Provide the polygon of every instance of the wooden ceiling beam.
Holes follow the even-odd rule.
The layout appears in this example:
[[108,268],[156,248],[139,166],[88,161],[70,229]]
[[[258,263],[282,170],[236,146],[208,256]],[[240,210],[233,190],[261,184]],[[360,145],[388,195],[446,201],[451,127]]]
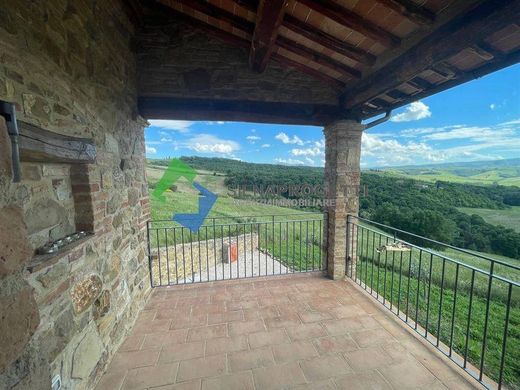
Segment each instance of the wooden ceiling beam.
[[281,55],[277,53],[272,53],[272,59],[276,61],[283,66],[294,68],[315,78],[320,79],[332,87],[338,90],[343,90],[346,86],[344,83],[339,80],[324,74],[315,69]]
[[431,25],[435,20],[435,14],[427,9],[418,5],[414,2],[409,0],[375,0],[379,3],[405,17],[415,23],[421,25]]
[[362,16],[358,15],[336,3],[331,0],[298,0],[298,2],[304,4],[312,10],[325,16],[330,19],[359,33],[387,47],[394,48],[399,46],[401,41],[400,38],[396,36],[376,25]]
[[268,63],[274,48],[275,43],[282,20],[288,5],[287,0],[260,0],[256,17],[256,24],[254,30],[249,56],[249,63],[251,68],[260,73],[264,71]]
[[275,123],[324,126],[341,116],[337,106],[330,105],[303,103],[273,102],[208,99],[192,99],[184,97],[157,97],[139,96],[138,101],[138,108],[141,115],[146,118],[151,119],[205,120],[246,121],[265,123]]
[[395,88],[413,78],[422,72],[433,67],[478,42],[497,31],[515,22],[520,11],[520,0],[488,0],[481,3],[473,9],[449,22],[422,40],[403,54],[364,79],[352,87],[342,96],[343,104],[346,108],[355,110],[366,102]]
[[186,7],[200,12],[206,15],[228,23],[234,27],[249,33],[247,34],[252,34],[255,28],[254,24],[221,8],[215,6],[203,0],[159,0],[159,2],[167,6],[175,3],[179,3]]
[[360,71],[345,64],[334,60],[305,46],[284,37],[279,36],[276,42],[276,45],[294,53],[302,57],[326,67],[351,78],[360,79],[362,75]]
[[[236,47],[250,49],[250,41],[215,27],[189,15],[169,7],[169,11],[173,14],[175,14],[178,19],[186,21],[210,33],[214,36]],[[289,59],[274,52],[271,57],[283,66],[295,68],[303,73],[307,74],[312,77],[319,79],[336,89],[341,90],[345,88],[345,84],[334,78],[321,73],[316,70],[305,65]],[[240,29],[237,25],[233,27]]]
[[376,60],[375,56],[355,46],[340,40],[335,37],[320,30],[309,24],[299,20],[293,16],[286,14],[283,22],[283,26],[296,33],[318,44],[363,64],[373,65]]

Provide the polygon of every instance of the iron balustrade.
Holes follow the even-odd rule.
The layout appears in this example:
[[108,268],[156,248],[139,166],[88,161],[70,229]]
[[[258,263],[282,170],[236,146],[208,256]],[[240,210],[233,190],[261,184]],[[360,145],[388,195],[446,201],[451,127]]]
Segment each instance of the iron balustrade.
[[150,279],[152,287],[201,282],[205,282],[314,271],[322,271],[327,269],[326,248],[323,244],[326,214],[318,213],[207,218],[197,231],[193,231],[173,221],[149,221],[147,225]]
[[464,249],[457,248],[447,244],[362,218],[349,215],[347,222],[346,274],[382,304],[464,370],[486,388],[520,388],[520,267],[510,263]]

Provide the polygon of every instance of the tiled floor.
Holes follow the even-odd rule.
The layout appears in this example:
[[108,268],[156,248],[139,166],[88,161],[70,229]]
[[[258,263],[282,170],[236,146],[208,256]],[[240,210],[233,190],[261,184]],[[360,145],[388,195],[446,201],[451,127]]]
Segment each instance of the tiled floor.
[[96,389],[100,390],[157,388],[162,390],[221,389],[427,389],[455,389],[472,388],[474,383],[466,381],[454,364],[443,359],[409,332],[381,306],[348,281],[332,281],[316,274],[308,274],[189,285],[155,290],[146,308],[141,314],[131,334],[115,356]]

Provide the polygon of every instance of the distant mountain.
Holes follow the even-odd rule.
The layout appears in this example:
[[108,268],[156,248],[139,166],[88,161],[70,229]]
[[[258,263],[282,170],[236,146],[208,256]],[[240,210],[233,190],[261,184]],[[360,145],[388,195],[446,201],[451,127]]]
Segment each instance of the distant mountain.
[[485,161],[465,162],[435,164],[408,166],[385,167],[369,170],[402,176],[406,176],[421,180],[432,181],[437,181],[462,182],[476,184],[515,186],[520,186],[520,158],[510,159]]

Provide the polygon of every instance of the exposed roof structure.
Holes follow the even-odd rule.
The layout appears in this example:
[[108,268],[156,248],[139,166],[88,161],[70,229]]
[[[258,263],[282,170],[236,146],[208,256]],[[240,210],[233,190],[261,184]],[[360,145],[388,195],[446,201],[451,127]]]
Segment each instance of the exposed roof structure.
[[[142,54],[139,67],[141,83],[140,110],[144,116],[153,117],[271,121],[318,124],[345,117],[365,119],[457,85],[518,62],[520,58],[520,1],[516,0],[177,0],[159,0],[152,2],[129,0],[135,18],[141,29],[137,41]],[[184,85],[167,85],[175,74],[169,72],[180,67],[179,60],[190,64],[191,70],[183,68]],[[212,47],[199,43],[200,51],[185,50],[186,45],[193,45],[198,31]],[[226,80],[236,93],[215,90],[219,77]],[[254,95],[252,83],[267,83],[261,95]],[[237,71],[226,67],[227,56]],[[164,29],[159,36],[156,29]],[[298,79],[302,85],[298,93]]]

